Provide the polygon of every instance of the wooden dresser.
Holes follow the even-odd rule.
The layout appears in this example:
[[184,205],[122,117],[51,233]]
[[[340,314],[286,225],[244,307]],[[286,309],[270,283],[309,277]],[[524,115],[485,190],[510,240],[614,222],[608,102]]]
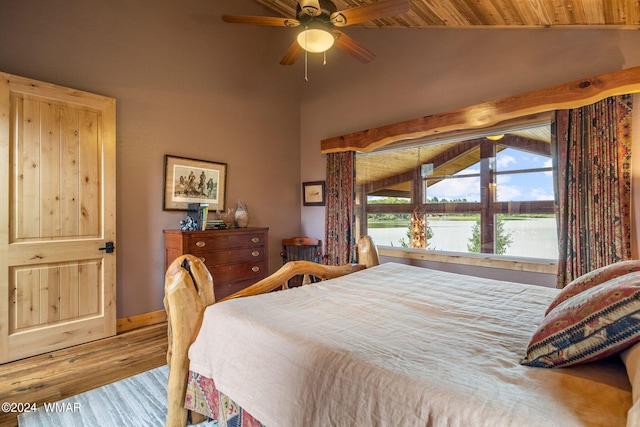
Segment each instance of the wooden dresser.
[[165,271],[173,260],[184,254],[191,254],[198,257],[203,261],[213,277],[215,298],[218,300],[247,287],[264,278],[268,275],[268,228],[233,228],[235,229],[196,231],[164,230],[165,260]]

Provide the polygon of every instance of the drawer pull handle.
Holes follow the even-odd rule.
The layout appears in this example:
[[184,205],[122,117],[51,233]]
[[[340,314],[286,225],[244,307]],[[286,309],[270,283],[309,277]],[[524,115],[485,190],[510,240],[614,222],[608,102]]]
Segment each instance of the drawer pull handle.
[[257,266],[253,266],[255,267],[252,267],[252,271],[254,272],[258,272],[260,269],[261,268]]
[[253,257],[258,257],[260,254],[260,252],[258,251],[254,251],[251,253]]
[[206,258],[202,257],[197,258],[203,263],[205,263],[205,259]]
[[202,241],[197,241],[196,244],[197,247],[201,248],[205,246],[206,244],[206,242]]
[[254,243],[258,243],[260,241],[259,237],[254,237],[250,240]]

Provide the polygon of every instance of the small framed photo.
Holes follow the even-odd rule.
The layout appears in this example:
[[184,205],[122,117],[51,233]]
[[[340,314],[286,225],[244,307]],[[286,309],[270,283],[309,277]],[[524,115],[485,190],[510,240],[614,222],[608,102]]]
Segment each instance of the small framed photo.
[[317,181],[313,182],[303,182],[303,206],[325,206],[325,181]]
[[209,204],[209,210],[225,210],[226,175],[227,165],[223,163],[166,155],[165,157],[163,210],[187,210],[188,204],[193,203]]

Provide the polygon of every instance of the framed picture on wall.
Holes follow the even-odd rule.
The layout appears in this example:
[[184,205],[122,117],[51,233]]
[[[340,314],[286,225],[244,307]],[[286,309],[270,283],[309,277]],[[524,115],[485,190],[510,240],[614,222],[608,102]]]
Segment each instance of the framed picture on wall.
[[189,203],[201,203],[209,205],[209,210],[225,210],[226,175],[227,165],[223,163],[180,157],[169,155],[165,155],[164,185],[163,210],[186,210]]
[[303,182],[303,206],[325,206],[325,181],[317,181],[313,182]]

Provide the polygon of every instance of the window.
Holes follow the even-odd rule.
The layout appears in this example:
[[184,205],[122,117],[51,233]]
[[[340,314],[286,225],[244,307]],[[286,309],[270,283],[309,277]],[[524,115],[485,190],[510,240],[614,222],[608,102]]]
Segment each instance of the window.
[[414,247],[430,250],[489,253],[522,257],[554,259],[558,256],[555,214],[550,122],[512,129],[500,129],[500,135],[483,134],[461,139],[436,142],[430,141],[405,147],[389,148],[379,152],[360,154],[356,158],[357,218],[358,233],[371,235],[377,244],[401,247]]

